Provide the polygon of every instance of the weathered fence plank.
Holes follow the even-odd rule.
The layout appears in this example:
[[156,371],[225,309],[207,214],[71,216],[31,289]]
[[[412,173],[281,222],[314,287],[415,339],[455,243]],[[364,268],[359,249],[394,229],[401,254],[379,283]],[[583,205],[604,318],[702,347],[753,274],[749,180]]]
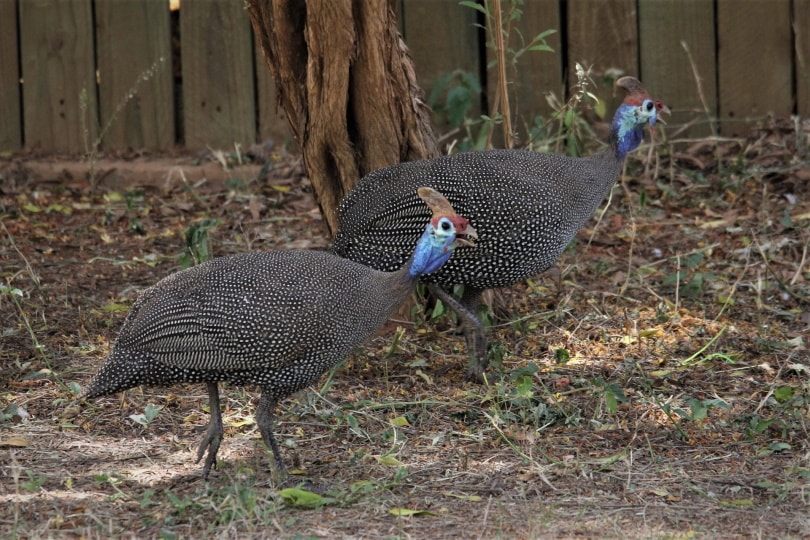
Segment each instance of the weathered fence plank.
[[792,56],[790,24],[790,0],[717,0],[719,113],[722,121],[722,133],[729,135],[739,135],[748,131],[751,125],[746,125],[745,121],[760,119],[771,113],[782,116],[790,115],[793,106],[792,85]]
[[[290,138],[287,123],[276,106],[275,89],[263,61],[252,47],[249,20],[238,0],[190,0],[181,6],[180,62],[171,63],[172,39],[167,0],[0,0],[0,151],[28,148],[49,152],[81,152],[93,147],[100,125],[105,148],[168,149],[184,140],[188,148],[231,148],[233,144],[272,139],[281,144]],[[651,92],[675,107],[670,126],[692,123],[685,136],[700,136],[710,132],[708,117],[717,116],[722,134],[743,134],[750,128],[746,121],[762,119],[770,113],[784,117],[793,112],[810,116],[810,0],[531,0],[522,4],[523,16],[513,23],[511,50],[519,49],[518,30],[526,41],[538,33],[567,21],[566,31],[549,38],[557,53],[526,52],[510,75],[510,102],[519,144],[523,144],[535,116],[550,114],[544,94],[572,83],[574,61],[593,65],[600,98],[606,99],[608,115],[618,103],[609,84],[618,73],[609,73],[610,68],[640,76]],[[493,60],[491,49],[483,49],[482,15],[454,0],[390,0],[415,62],[420,83],[428,95],[438,80],[449,73],[464,72],[485,78],[486,99],[476,99],[467,116],[474,118],[485,111],[480,108],[495,97],[495,73],[485,65]],[[160,57],[165,59],[150,76],[150,70]],[[695,70],[702,81],[700,90],[695,80]],[[439,122],[438,133],[449,128]],[[183,71],[172,74],[173,64]],[[680,43],[686,41],[691,57]]]
[[102,143],[105,148],[123,148],[168,149],[174,145],[175,138],[171,64],[169,5],[165,0],[118,0],[96,2],[97,57],[99,77],[100,122]]
[[230,0],[194,0],[180,4],[180,29],[183,87],[183,108],[185,143],[187,148],[200,149],[208,146],[221,149],[232,149],[234,143],[249,145],[256,139],[256,124],[254,78],[254,59],[249,19],[242,2]]
[[638,76],[638,42],[636,0],[569,0],[567,17],[568,23],[568,84],[570,88],[576,81],[574,65],[577,62],[593,66],[596,82],[599,87],[595,94],[607,102],[607,116],[611,116],[622,97],[614,94],[612,86],[614,78],[605,76],[611,70],[618,69],[622,74]]
[[794,0],[794,34],[796,50],[796,60],[795,73],[797,94],[796,99],[796,108],[799,115],[806,117],[810,116],[810,0]]
[[0,151],[4,152],[18,150],[22,144],[22,130],[21,121],[17,33],[17,13],[15,0],[0,0],[0,21],[7,21],[0,30],[0,120]]
[[[405,0],[402,5],[404,37],[413,59],[418,82],[428,97],[436,84],[443,75],[454,72],[463,72],[470,73],[480,80],[480,57],[478,43],[477,12],[471,8],[459,5],[458,0]],[[476,100],[468,114],[471,118],[481,115],[480,101]],[[447,123],[435,122],[434,126],[439,134],[448,128]]]
[[651,94],[673,104],[673,115],[667,122],[677,128],[684,124],[692,124],[684,135],[705,136],[712,133],[712,123],[717,115],[714,15],[714,0],[657,0],[657,2],[639,2],[639,36],[641,63],[641,79]]
[[93,57],[93,32],[91,0],[37,0],[19,2],[19,9],[25,138],[27,147],[49,152],[71,152],[86,151],[97,137],[97,108],[95,67]]
[[[507,60],[507,78],[509,82],[509,96],[513,130],[519,136],[515,146],[523,146],[527,142],[536,117],[541,115],[546,121],[552,110],[545,96],[552,91],[564,103],[565,95],[560,37],[561,23],[559,4],[558,0],[534,0],[523,5],[520,19],[509,23],[510,27]],[[535,36],[548,29],[558,31],[545,39],[555,52],[533,51],[523,51],[516,60],[513,55],[525,48]],[[495,57],[493,49],[488,46],[487,51],[488,78],[487,91],[491,105],[496,94],[497,72],[494,65]],[[504,12],[504,22],[509,18]],[[510,2],[503,2],[505,7]],[[496,128],[496,135],[501,130]],[[500,141],[502,137],[495,137]]]

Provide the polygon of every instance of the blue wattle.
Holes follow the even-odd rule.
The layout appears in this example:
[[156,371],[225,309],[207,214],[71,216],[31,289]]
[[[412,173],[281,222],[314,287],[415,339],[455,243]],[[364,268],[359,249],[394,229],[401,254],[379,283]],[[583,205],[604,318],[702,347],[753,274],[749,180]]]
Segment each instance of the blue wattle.
[[412,263],[409,269],[409,275],[412,277],[418,277],[422,275],[436,271],[449,259],[452,254],[452,250],[447,249],[447,245],[441,242],[434,243],[434,238],[430,233],[433,227],[429,225],[418,241],[413,257]]

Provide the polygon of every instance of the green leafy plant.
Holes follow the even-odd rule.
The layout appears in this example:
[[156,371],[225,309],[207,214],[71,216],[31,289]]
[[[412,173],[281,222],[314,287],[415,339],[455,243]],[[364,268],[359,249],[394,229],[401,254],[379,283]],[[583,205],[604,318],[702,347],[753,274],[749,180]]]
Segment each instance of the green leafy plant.
[[719,398],[702,400],[694,398],[689,398],[687,402],[689,409],[687,410],[683,408],[673,407],[669,404],[662,404],[662,410],[668,414],[673,413],[682,419],[697,422],[708,418],[708,411],[712,408],[728,409],[729,407],[727,403]]
[[534,362],[527,365],[516,369],[502,379],[487,385],[487,393],[481,400],[483,404],[490,403],[490,413],[493,417],[507,423],[513,423],[530,425],[538,428],[547,424],[553,423],[560,419],[561,413],[553,407],[549,406],[544,396],[544,390],[536,385],[535,376],[540,370]]
[[204,507],[193,498],[187,494],[185,494],[181,497],[179,497],[169,490],[166,490],[165,493],[171,505],[171,512],[176,515],[181,515],[190,510],[199,510]]
[[619,404],[627,402],[627,398],[623,390],[618,384],[606,382],[600,378],[594,381],[593,380],[593,385],[602,396],[605,402],[606,410],[611,414],[617,413]]
[[434,85],[428,98],[428,104],[435,112],[443,116],[450,127],[457,128],[462,127],[476,101],[480,99],[481,87],[478,77],[471,73],[461,70],[455,71],[442,75]]
[[712,273],[699,270],[705,259],[705,254],[701,251],[687,256],[680,261],[679,270],[674,273],[667,276],[663,281],[663,285],[668,287],[677,286],[681,297],[697,299],[703,296],[705,285],[717,277]]
[[479,77],[471,73],[459,70],[448,73],[439,78],[428,96],[428,104],[450,128],[449,136],[462,134],[452,146],[457,151],[478,150],[492,148],[492,137],[497,126],[502,126],[504,146],[513,147],[513,125],[508,95],[509,78],[517,75],[519,59],[528,52],[553,52],[546,39],[557,31],[550,28],[527,39],[514,24],[521,20],[523,13],[520,0],[510,0],[504,9],[501,0],[487,0],[482,3],[464,0],[459,4],[484,14],[488,39],[485,45],[493,51],[495,59],[489,67],[496,67],[496,91],[488,112],[472,118],[471,113],[475,105],[481,101],[481,85]]
[[328,497],[297,487],[281,489],[278,494],[288,505],[306,508],[316,508],[335,503],[336,499]]
[[119,485],[124,483],[124,479],[114,473],[110,474],[102,473],[94,476],[94,481],[101,484],[105,484],[111,486],[115,492],[107,500],[114,501],[121,499],[129,499],[128,495],[120,489]]
[[183,268],[187,268],[196,264],[199,264],[208,260],[212,257],[212,250],[209,230],[218,226],[220,223],[220,219],[206,219],[188,227],[185,232],[186,251],[181,257],[180,263]]
[[161,410],[161,408],[150,403],[146,405],[144,413],[140,414],[133,414],[128,417],[142,426],[146,427],[157,417]]
[[585,149],[585,142],[596,138],[594,133],[583,112],[588,109],[592,109],[599,118],[604,118],[606,113],[606,105],[590,90],[596,86],[591,75],[591,68],[577,63],[575,67],[576,82],[572,90],[571,97],[564,104],[554,93],[547,95],[547,101],[553,112],[548,120],[539,116],[534,119],[534,124],[529,133],[529,145],[532,149],[559,153],[564,150],[569,156],[579,156],[583,154]]
[[26,468],[25,473],[29,480],[24,481],[19,484],[21,488],[27,491],[35,492],[39,492],[41,488],[44,484],[47,478],[43,475],[36,475],[30,470]]
[[10,403],[0,410],[0,424],[11,421],[16,418],[21,419],[29,418],[30,414],[25,409],[25,408],[15,403]]
[[[553,52],[546,39],[557,31],[552,29],[545,30],[526,40],[515,23],[521,20],[523,13],[521,0],[509,0],[505,9],[501,0],[486,0],[482,3],[466,0],[462,0],[460,4],[483,14],[486,20],[487,46],[493,51],[495,58],[488,67],[496,67],[496,88],[488,116],[482,114],[482,119],[488,128],[486,131],[482,130],[486,135],[482,148],[490,148],[493,124],[502,124],[504,146],[508,148],[513,147],[513,126],[508,88],[510,76],[517,76],[519,58],[529,51]],[[518,47],[511,47],[514,41]],[[517,37],[513,41],[512,36]]]

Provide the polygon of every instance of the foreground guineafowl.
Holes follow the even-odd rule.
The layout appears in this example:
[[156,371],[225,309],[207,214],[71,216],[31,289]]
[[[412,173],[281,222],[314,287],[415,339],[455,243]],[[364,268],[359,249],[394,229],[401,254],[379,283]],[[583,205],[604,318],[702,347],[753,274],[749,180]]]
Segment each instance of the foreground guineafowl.
[[272,431],[274,407],[279,400],[310,385],[373,334],[413,291],[420,275],[435,271],[449,259],[458,243],[470,243],[476,231],[435,191],[426,187],[417,193],[434,212],[423,219],[423,235],[409,245],[410,259],[397,272],[381,272],[327,252],[313,251],[254,252],[218,258],[169,276],[141,294],[126,320],[108,358],[82,397],[93,398],[140,386],[165,386],[183,382],[206,382],[212,419],[198,450],[197,463],[207,453],[202,477],[208,477],[223,436],[218,389],[219,381],[238,385],[257,384],[262,390],[255,419],[264,441],[273,452],[281,475],[285,469]]
[[[405,248],[417,238],[428,214],[414,194],[416,186],[427,185],[443,193],[458,213],[466,217],[478,232],[477,246],[458,250],[452,260],[438,271],[423,277],[432,292],[458,313],[464,325],[470,359],[466,377],[480,381],[487,364],[487,345],[482,325],[476,313],[484,289],[509,286],[547,270],[554,262],[606,197],[619,176],[626,154],[638,147],[643,138],[643,126],[655,124],[659,112],[668,112],[668,108],[659,101],[651,99],[640,81],[632,77],[621,77],[616,84],[628,93],[612,120],[609,145],[606,150],[590,157],[580,158],[522,150],[497,150],[468,152],[401,164],[374,171],[365,176],[339,205],[340,224],[332,247],[336,254],[381,270],[391,270],[399,267],[405,259]],[[450,293],[456,284],[464,284],[464,293],[459,303]]]

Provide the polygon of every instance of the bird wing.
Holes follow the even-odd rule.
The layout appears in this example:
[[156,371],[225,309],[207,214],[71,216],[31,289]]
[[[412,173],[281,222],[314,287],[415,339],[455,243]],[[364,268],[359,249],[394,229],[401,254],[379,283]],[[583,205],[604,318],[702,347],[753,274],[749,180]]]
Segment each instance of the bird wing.
[[264,265],[234,265],[224,269],[220,266],[214,271],[210,268],[196,267],[171,276],[142,294],[124,325],[118,338],[118,346],[149,353],[156,361],[177,367],[204,370],[234,370],[282,366],[294,360],[308,347],[315,329],[316,309],[312,306],[317,287],[315,273],[296,266],[296,257],[287,257],[276,261],[266,261]]

